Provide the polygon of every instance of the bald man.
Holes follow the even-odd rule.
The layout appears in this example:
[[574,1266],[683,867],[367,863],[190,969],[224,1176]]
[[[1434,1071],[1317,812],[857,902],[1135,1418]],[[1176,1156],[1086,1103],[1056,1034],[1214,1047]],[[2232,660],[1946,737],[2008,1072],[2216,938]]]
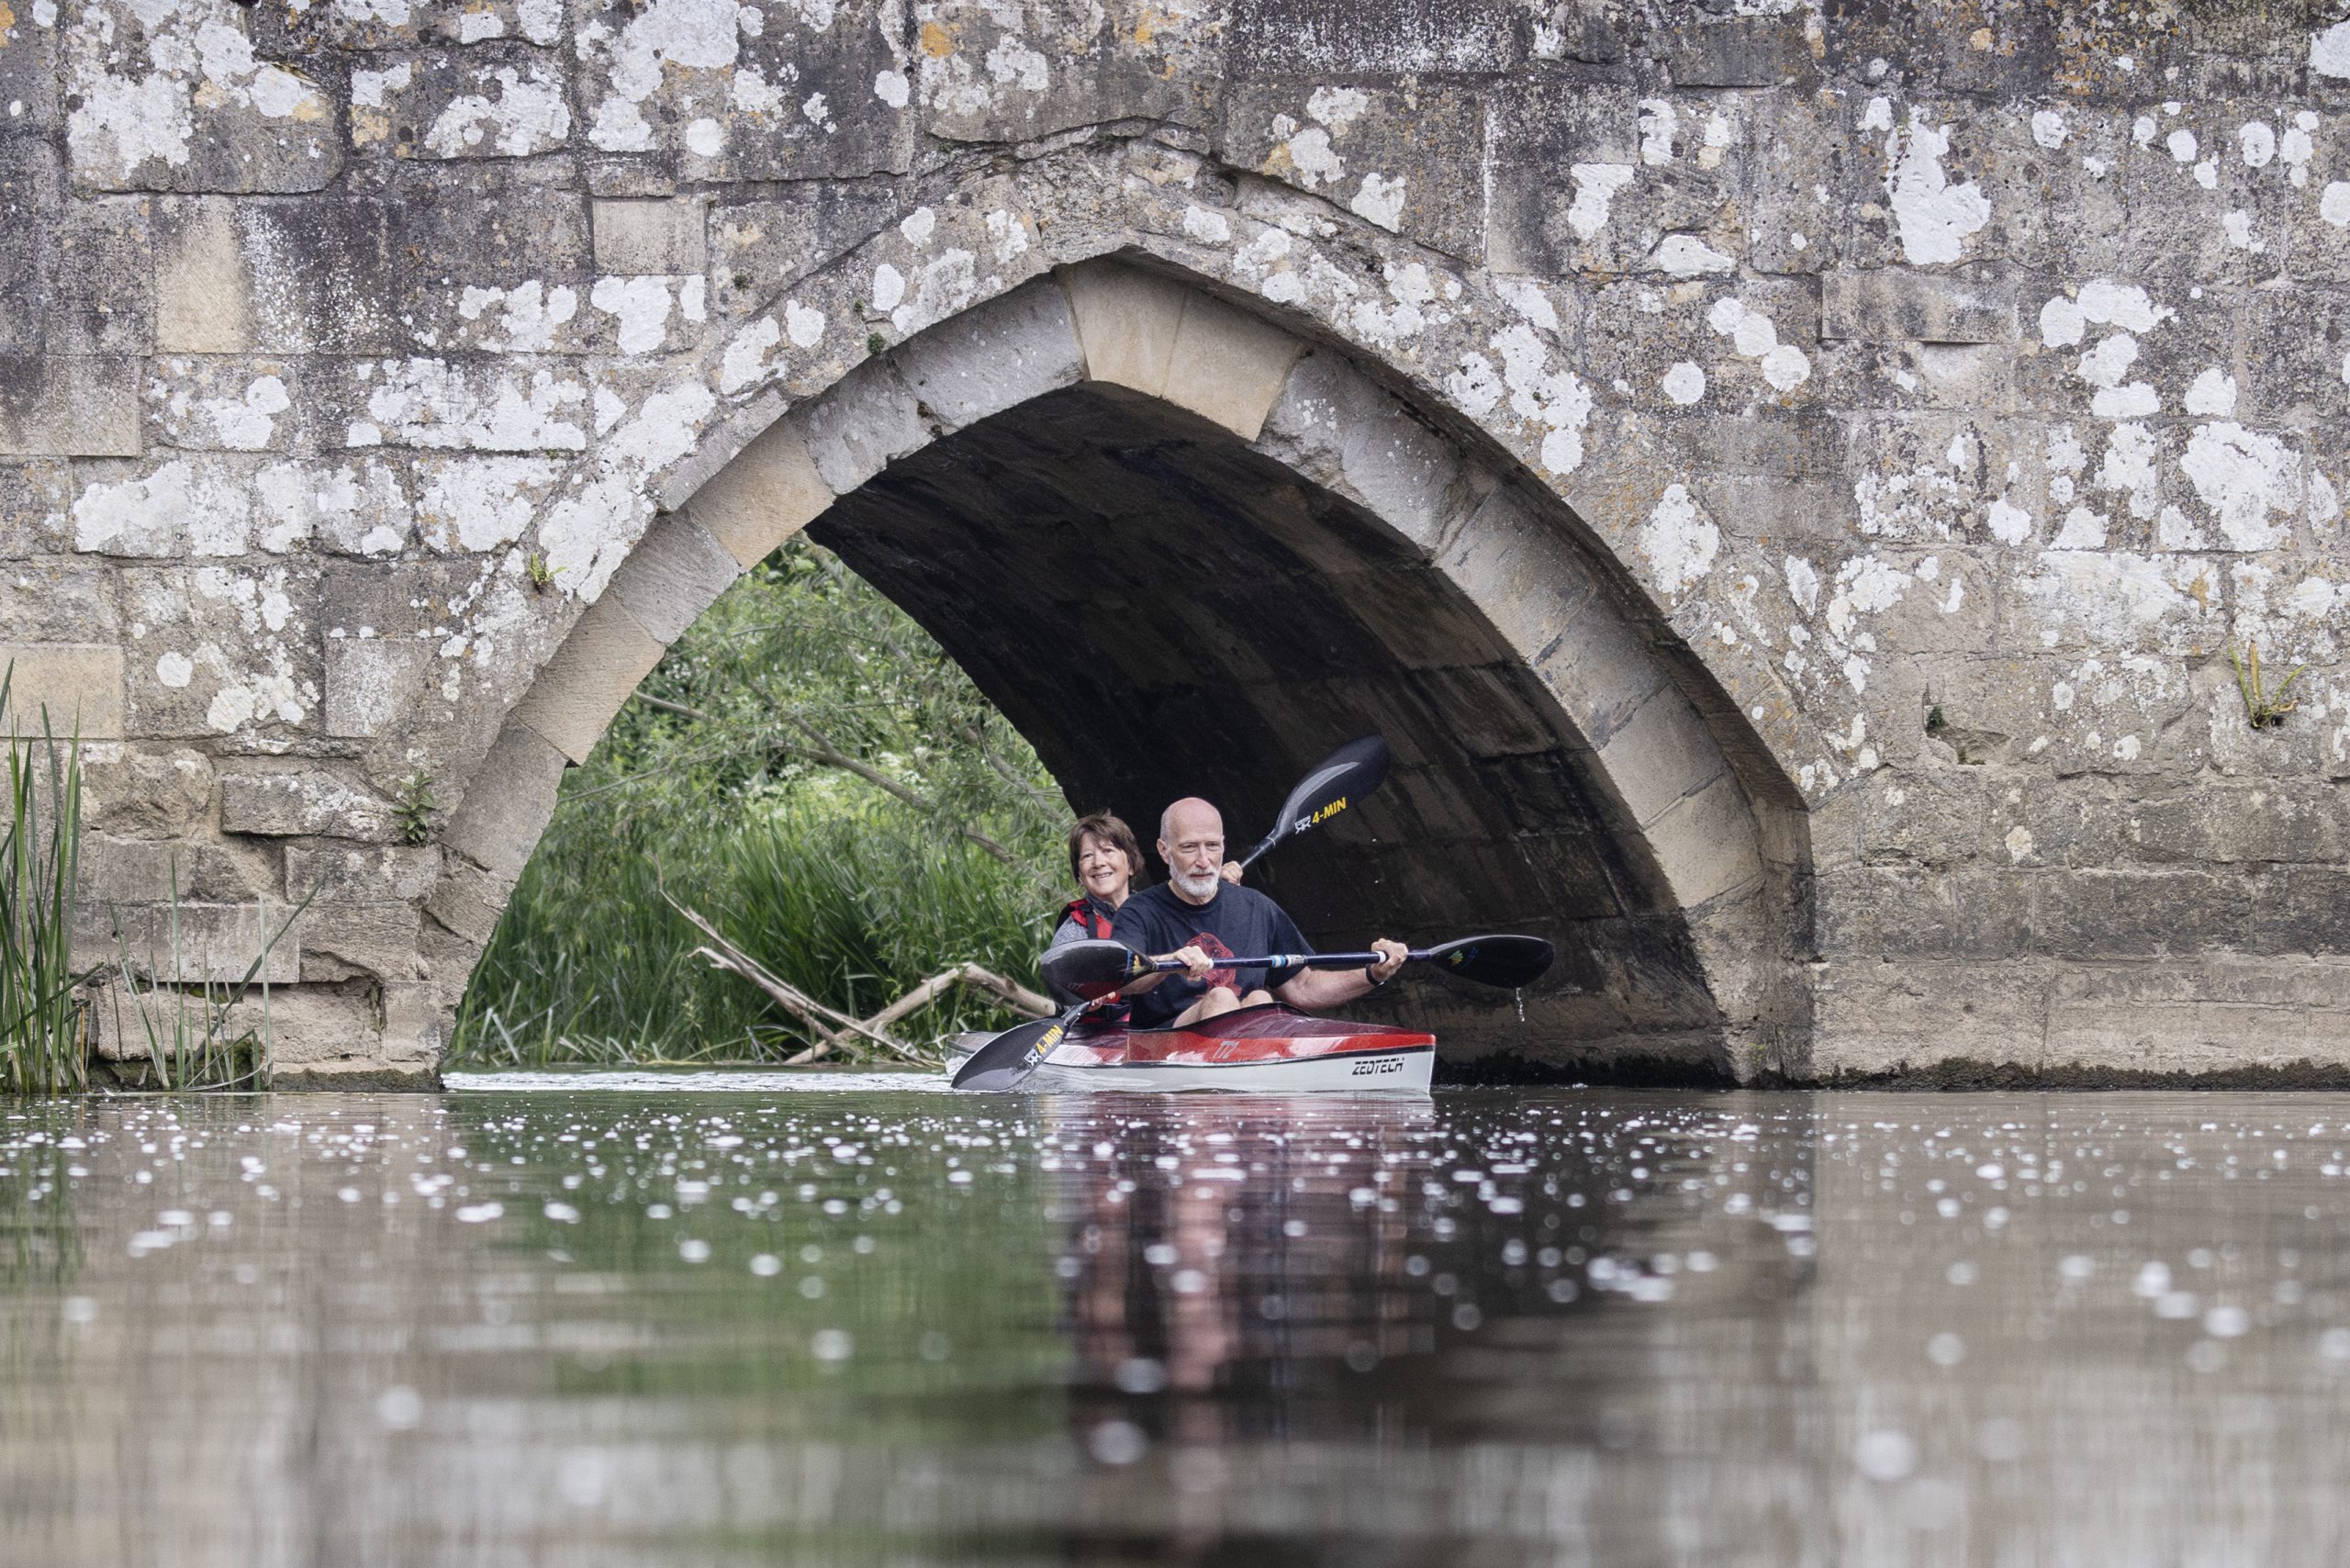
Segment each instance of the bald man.
[[1382,938],[1371,944],[1382,959],[1363,970],[1236,969],[1221,961],[1242,956],[1313,952],[1286,913],[1259,891],[1226,882],[1220,873],[1225,853],[1221,812],[1205,800],[1186,797],[1164,812],[1156,849],[1170,872],[1169,882],[1136,892],[1116,911],[1112,935],[1128,946],[1155,958],[1180,958],[1186,969],[1146,977],[1125,987],[1134,1027],[1183,1025],[1241,1007],[1279,1002],[1306,1011],[1339,1006],[1387,982],[1408,956],[1404,945]]

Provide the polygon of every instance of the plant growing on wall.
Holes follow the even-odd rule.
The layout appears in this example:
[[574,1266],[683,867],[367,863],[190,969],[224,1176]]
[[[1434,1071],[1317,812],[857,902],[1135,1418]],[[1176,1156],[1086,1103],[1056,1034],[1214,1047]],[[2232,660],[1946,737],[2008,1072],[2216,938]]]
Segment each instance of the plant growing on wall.
[[2240,656],[2234,644],[2231,642],[2230,654],[2251,728],[2255,730],[2280,725],[2285,715],[2297,705],[2285,698],[2292,684],[2308,669],[2306,665],[2295,667],[2272,694],[2264,689],[2259,651],[2255,641],[2246,644],[2248,655]]

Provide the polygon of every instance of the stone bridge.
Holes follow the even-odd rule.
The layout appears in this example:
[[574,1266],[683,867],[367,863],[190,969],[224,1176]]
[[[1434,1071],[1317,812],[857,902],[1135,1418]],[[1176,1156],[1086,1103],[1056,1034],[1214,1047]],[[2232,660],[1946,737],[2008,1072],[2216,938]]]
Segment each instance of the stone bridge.
[[[1621,0],[0,0],[0,624],[19,724],[76,723],[89,761],[85,954],[151,956],[167,979],[242,971],[289,903],[312,900],[267,962],[281,1076],[316,1083],[431,1075],[467,977],[574,765],[666,647],[741,570],[805,527],[926,624],[1032,739],[1076,802],[1138,815],[1195,788],[1253,825],[1313,756],[1372,727],[1396,749],[1394,782],[1263,879],[1321,938],[1517,925],[1558,939],[1560,969],[1517,1006],[1423,985],[1390,1003],[1442,1029],[1457,1061],[1807,1081],[1942,1074],[2341,1076],[2350,1061],[2350,897],[2340,790],[2350,771],[2350,574],[2339,492],[2350,475],[2350,27],[2333,0],[2081,6]],[[426,845],[403,843],[395,797],[418,769],[451,807]],[[2282,722],[2255,728],[2234,661],[2255,647],[2282,701]],[[176,878],[183,941],[159,946]]]

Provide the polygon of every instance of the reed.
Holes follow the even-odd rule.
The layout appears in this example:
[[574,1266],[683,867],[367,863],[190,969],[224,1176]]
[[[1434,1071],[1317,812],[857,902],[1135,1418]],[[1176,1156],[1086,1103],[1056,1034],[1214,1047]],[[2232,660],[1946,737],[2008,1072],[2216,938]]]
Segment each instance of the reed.
[[147,1046],[145,1059],[118,1063],[115,1072],[130,1086],[162,1091],[227,1090],[267,1087],[271,1068],[270,985],[266,968],[269,956],[316,892],[295,904],[274,931],[269,930],[266,901],[262,906],[263,941],[242,975],[234,980],[216,980],[207,972],[190,982],[181,938],[179,890],[174,863],[172,875],[167,931],[172,958],[168,969],[150,955],[143,980],[117,922],[117,984],[109,989],[118,1039],[129,1037],[121,1014],[126,1002]]
[[[967,841],[936,835],[916,814],[888,804],[847,812],[790,807],[737,824],[673,823],[617,836],[576,828],[562,817],[527,871],[466,994],[451,1054],[467,1066],[779,1060],[806,1047],[806,1033],[738,978],[715,972],[688,957],[699,938],[660,899],[660,887],[708,914],[766,969],[822,1002],[862,1017],[946,967],[969,960],[1035,985],[1035,960],[1049,914],[1024,869],[1005,866]],[[1018,1016],[979,994],[958,989],[923,1012],[914,1034],[937,1040],[961,1028],[1008,1025]]]
[[[72,1093],[86,1085],[84,1028],[71,966],[80,842],[83,776],[78,734],[61,742],[51,730],[45,706],[39,738],[17,734],[12,720],[8,760],[9,817],[0,845],[0,1092],[23,1094]],[[0,708],[12,711],[13,666],[0,675]]]

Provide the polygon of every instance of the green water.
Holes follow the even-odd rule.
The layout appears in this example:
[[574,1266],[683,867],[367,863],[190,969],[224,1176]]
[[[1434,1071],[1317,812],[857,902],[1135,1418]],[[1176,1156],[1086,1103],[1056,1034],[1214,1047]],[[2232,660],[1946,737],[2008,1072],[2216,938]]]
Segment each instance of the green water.
[[431,1097],[327,1095],[17,1103],[0,1112],[0,1562],[52,1564],[1292,1563],[2272,1563],[2339,1562],[2350,1545],[2350,1100],[2329,1096],[1900,1096],[1462,1091],[1419,1101],[960,1097],[867,1079],[548,1081]]

